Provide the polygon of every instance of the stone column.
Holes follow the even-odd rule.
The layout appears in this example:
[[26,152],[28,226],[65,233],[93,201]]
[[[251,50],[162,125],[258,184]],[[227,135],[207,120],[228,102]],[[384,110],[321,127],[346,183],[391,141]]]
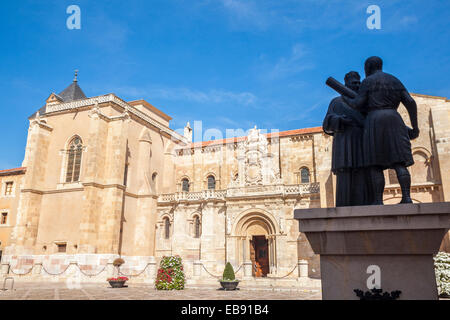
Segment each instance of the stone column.
[[218,262],[215,250],[216,249],[215,245],[216,239],[215,229],[216,219],[215,220],[216,212],[216,208],[213,203],[206,203],[202,211],[202,232],[200,241],[201,243],[201,260],[203,264],[208,271],[212,273],[216,272],[216,266]]
[[[433,122],[433,127],[434,141],[436,148],[436,156],[439,164],[441,184],[442,182],[443,197],[442,201],[450,201],[450,175],[448,174],[450,171],[450,129],[449,108],[448,102],[437,106],[433,106],[431,109],[431,114]],[[421,132],[421,135],[427,135],[427,132]]]
[[37,275],[41,274],[42,270],[42,262],[36,262],[33,266],[32,274],[35,275]]
[[121,117],[116,120],[109,123],[106,152],[105,157],[107,160],[105,163],[105,175],[104,183],[106,184],[103,193],[102,206],[100,211],[96,213],[99,221],[97,241],[98,245],[97,253],[118,253],[120,244],[121,232],[122,215],[124,208],[124,194],[125,190],[124,181],[125,166],[127,155],[127,149],[128,127],[130,119],[126,111]]
[[193,267],[194,271],[193,273],[194,277],[201,277],[202,271],[202,265],[201,261],[197,261],[199,260],[195,261],[194,262]]
[[107,265],[106,266],[107,277],[110,278],[110,277],[114,277],[114,275],[116,267],[114,266],[112,261],[108,261]]
[[252,272],[252,270],[253,266],[252,261],[246,261],[243,263],[244,273],[244,280],[247,279],[253,279]]
[[9,273],[10,266],[9,263],[2,263],[1,266],[1,274],[4,275],[8,275]]
[[32,254],[37,237],[43,186],[42,184],[45,179],[46,168],[48,156],[48,149],[53,128],[38,119],[31,120],[28,134],[25,158],[22,165],[28,167],[21,188],[21,194],[19,200],[16,224],[11,235],[11,245],[14,247],[13,252],[6,250],[7,254]]
[[150,283],[154,283],[156,280],[157,270],[156,261],[154,256],[150,256],[148,262],[147,271],[146,269],[147,275],[147,277]]
[[94,108],[89,115],[89,131],[88,135],[89,147],[87,151],[83,153],[83,167],[82,178],[84,186],[83,196],[84,200],[80,228],[80,242],[78,248],[78,253],[95,253],[97,246],[98,213],[101,212],[104,199],[103,189],[99,188],[99,183],[104,182],[106,162],[106,154],[108,131],[108,124],[105,118],[100,117],[98,109]]
[[[152,170],[151,166],[152,160],[152,141],[149,129],[144,128],[141,133],[139,140],[139,148],[137,157],[132,164],[137,167],[137,192],[139,196],[137,203],[136,223],[135,223],[133,251],[135,256],[150,256],[154,255],[154,237],[156,220],[157,200],[155,185],[152,180]],[[157,180],[163,176],[160,172],[161,176],[157,176]]]
[[299,278],[309,277],[308,276],[308,261],[306,260],[298,260],[298,274]]

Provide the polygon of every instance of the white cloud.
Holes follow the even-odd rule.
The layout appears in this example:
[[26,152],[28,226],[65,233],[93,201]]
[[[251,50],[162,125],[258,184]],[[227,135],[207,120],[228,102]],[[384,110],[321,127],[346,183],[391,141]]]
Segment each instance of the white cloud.
[[173,88],[167,87],[151,87],[147,88],[129,87],[116,87],[114,93],[134,98],[139,97],[147,97],[150,99],[154,98],[179,101],[187,101],[205,104],[235,103],[241,105],[250,106],[256,104],[257,98],[252,92],[235,92],[218,89],[214,89],[207,91],[195,90],[184,87],[177,87]]
[[230,13],[233,24],[249,24],[254,26],[260,29],[266,28],[269,22],[267,14],[251,1],[229,0],[221,0],[222,4],[225,9]]
[[305,70],[314,68],[314,64],[306,59],[308,52],[302,44],[295,44],[292,48],[290,56],[285,57],[281,57],[272,68],[265,72],[264,77],[270,80],[274,80],[287,77],[298,73]]

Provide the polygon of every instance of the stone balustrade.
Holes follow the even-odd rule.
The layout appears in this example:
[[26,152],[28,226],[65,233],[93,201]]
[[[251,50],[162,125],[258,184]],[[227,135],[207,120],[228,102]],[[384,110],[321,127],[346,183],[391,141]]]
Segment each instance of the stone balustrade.
[[231,188],[224,190],[211,190],[211,189],[195,192],[180,192],[160,195],[157,202],[164,203],[187,201],[204,201],[217,199],[220,200],[225,200],[226,198],[239,197],[258,195],[269,195],[292,196],[298,196],[314,194],[319,194],[320,190],[319,183],[305,183],[307,184],[285,185],[247,186],[236,188]]

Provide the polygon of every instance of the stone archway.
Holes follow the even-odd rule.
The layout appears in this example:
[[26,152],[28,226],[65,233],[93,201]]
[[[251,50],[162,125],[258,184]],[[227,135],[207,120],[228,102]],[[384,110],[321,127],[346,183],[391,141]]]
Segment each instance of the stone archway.
[[274,218],[271,214],[262,210],[251,209],[244,212],[239,215],[236,220],[237,222],[234,226],[232,233],[236,240],[236,248],[237,260],[242,263],[251,261],[252,267],[252,275],[256,277],[264,277],[275,272],[277,263],[276,252],[276,236],[279,230]]

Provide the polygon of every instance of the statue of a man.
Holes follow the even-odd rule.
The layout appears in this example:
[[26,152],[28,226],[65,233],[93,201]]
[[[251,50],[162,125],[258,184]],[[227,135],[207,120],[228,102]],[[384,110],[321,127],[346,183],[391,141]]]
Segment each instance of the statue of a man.
[[[358,111],[350,107],[341,96],[332,100],[327,113],[323,122],[323,129],[326,134],[333,136],[332,163],[332,171],[336,176],[336,207],[348,206],[367,205],[373,202],[369,175],[368,170],[364,168],[362,139],[363,135],[365,116]],[[353,71],[345,74],[345,86],[358,93],[360,85],[360,76],[357,72]]]
[[[402,199],[400,203],[412,203],[410,192],[411,178],[407,168],[414,163],[412,155],[410,139],[416,139],[419,135],[417,116],[417,105],[404,86],[396,77],[382,71],[382,59],[378,57],[369,57],[365,63],[365,69],[366,77],[362,83],[357,96],[353,99],[344,97],[345,101],[352,107],[363,112],[367,112],[363,137],[364,165],[370,169],[375,205],[382,205],[385,182],[383,170],[390,168],[395,169],[402,192]],[[406,108],[411,121],[412,129],[407,127],[397,110],[401,101]]]

